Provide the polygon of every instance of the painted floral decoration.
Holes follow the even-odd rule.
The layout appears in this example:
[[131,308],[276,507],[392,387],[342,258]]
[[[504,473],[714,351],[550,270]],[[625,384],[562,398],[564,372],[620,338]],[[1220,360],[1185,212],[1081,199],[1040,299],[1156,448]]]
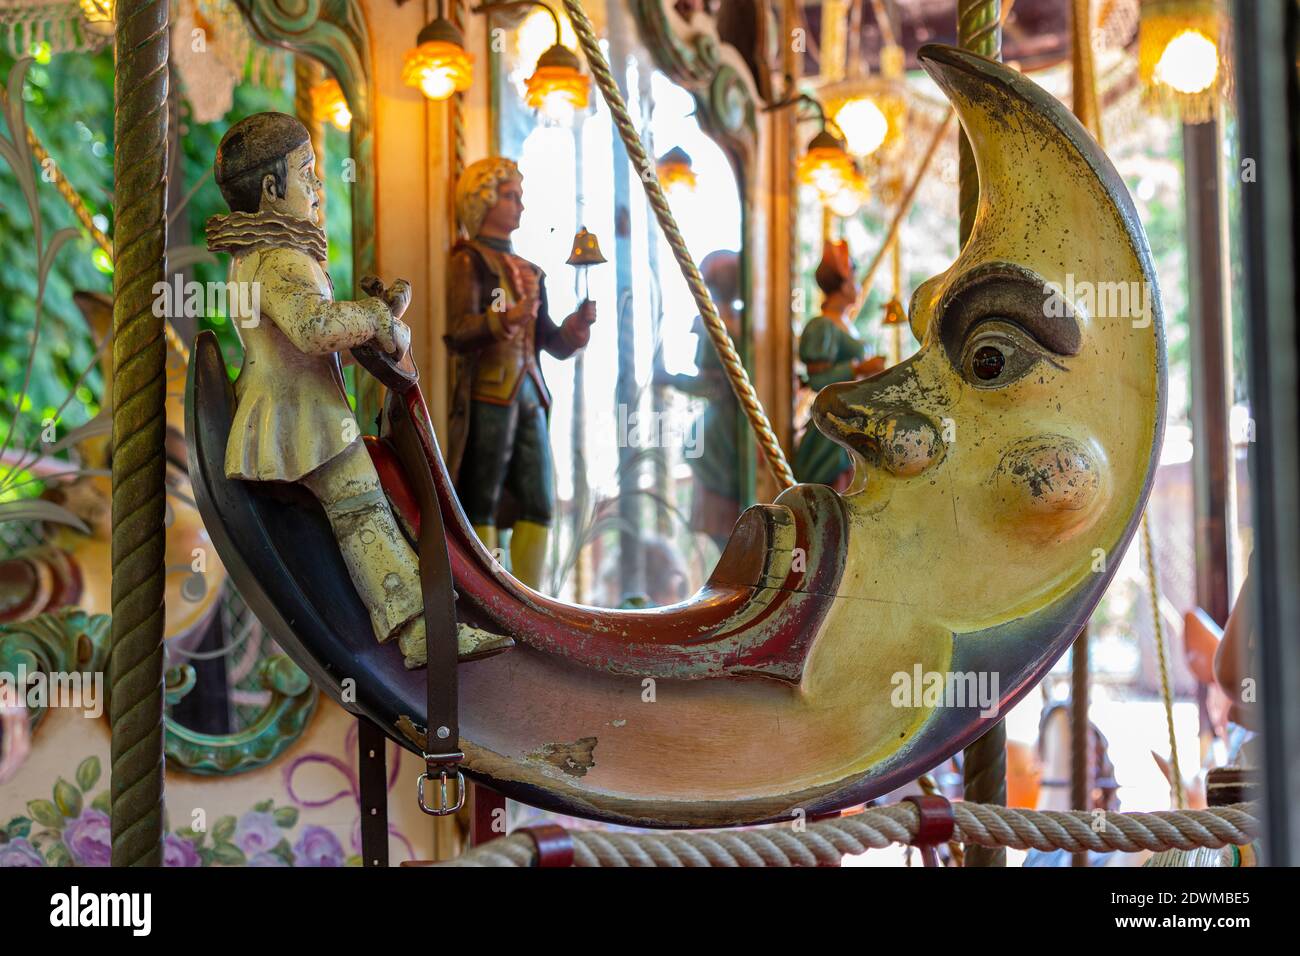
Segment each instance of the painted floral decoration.
[[[305,825],[295,833],[300,813],[295,807],[278,807],[266,799],[238,817],[229,815],[218,818],[208,829],[183,828],[165,834],[163,849],[165,867],[240,866],[309,867],[360,866],[360,855],[346,856],[337,835],[320,825]],[[37,799],[27,802],[27,815],[14,817],[0,827],[0,867],[36,867],[51,866],[102,867],[111,865],[110,790],[102,789],[91,799],[91,792],[102,776],[101,762],[97,756],[89,756],[78,765],[73,782],[58,778],[50,799]]]

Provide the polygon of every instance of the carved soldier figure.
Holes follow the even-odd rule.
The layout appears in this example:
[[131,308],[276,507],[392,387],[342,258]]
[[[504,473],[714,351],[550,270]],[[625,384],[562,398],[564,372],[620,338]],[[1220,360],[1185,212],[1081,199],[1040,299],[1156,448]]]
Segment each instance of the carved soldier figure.
[[[397,640],[408,668],[425,665],[425,628],[417,556],[396,522],[364,445],[345,393],[338,351],[370,343],[399,356],[410,346],[410,330],[400,319],[410,303],[410,285],[400,279],[381,296],[336,303],[328,273],[326,236],[317,223],[320,187],[308,131],[294,116],[267,111],[234,123],[219,143],[214,177],[232,213],[207,222],[208,249],[231,254],[230,282],[249,285],[256,294],[232,297],[232,318],[244,348],[244,362],[235,385],[236,407],[225,457],[226,476],[253,481],[302,482],[324,506],[353,583],[368,611],[378,641]],[[473,659],[506,649],[513,641],[462,625],[458,634],[460,659]]]
[[510,236],[518,227],[523,209],[522,176],[513,160],[493,156],[468,166],[456,187],[457,212],[470,238],[453,248],[449,273],[448,346],[457,357],[456,381],[450,421],[448,464],[464,509],[485,547],[496,549],[498,516],[503,490],[508,492],[513,525],[510,552],[514,576],[531,587],[539,587],[553,509],[553,469],[548,428],[550,398],[538,361],[543,350],[561,360],[587,346],[596,306],[588,299],[558,325],[550,318],[542,270],[514,253]]

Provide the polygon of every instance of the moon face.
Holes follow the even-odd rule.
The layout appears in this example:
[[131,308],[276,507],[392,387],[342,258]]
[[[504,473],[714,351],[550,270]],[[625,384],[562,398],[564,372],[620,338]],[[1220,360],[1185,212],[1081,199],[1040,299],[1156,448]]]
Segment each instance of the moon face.
[[[1140,516],[1156,461],[1165,404],[1160,304],[1149,251],[1129,195],[1102,152],[1061,104],[1010,68],[951,48],[926,47],[920,60],[951,100],[974,149],[982,192],[972,235],[951,268],[918,287],[908,317],[921,349],[908,361],[872,379],[828,386],[813,406],[816,426],[851,452],[857,463],[855,484],[844,500],[849,525],[845,566],[796,688],[742,681],[658,682],[648,703],[639,683],[536,658],[529,649],[462,670],[462,700],[481,696],[501,709],[471,729],[473,766],[498,782],[534,787],[531,798],[580,813],[628,822],[697,826],[749,822],[852,805],[912,779],[975,738],[1037,681],[1074,638],[1104,590]],[[581,743],[582,773],[555,771],[555,758]],[[807,493],[795,487],[775,503]]]

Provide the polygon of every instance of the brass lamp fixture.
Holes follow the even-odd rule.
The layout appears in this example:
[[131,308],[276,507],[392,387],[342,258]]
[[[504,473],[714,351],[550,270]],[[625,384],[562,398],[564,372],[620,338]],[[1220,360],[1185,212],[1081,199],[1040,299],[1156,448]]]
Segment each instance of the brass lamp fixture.
[[1172,110],[1183,122],[1194,124],[1206,122],[1216,117],[1219,102],[1228,92],[1232,74],[1229,51],[1230,29],[1222,0],[1143,0],[1140,9],[1139,32],[1139,71],[1146,104],[1157,111]]
[[693,169],[692,158],[683,148],[675,146],[657,159],[656,166],[656,173],[663,191],[670,196],[693,193],[697,185],[698,176]]
[[312,86],[310,92],[313,118],[321,122],[329,122],[342,132],[347,132],[351,127],[352,115],[340,85],[336,79],[328,78]]
[[806,152],[798,161],[796,175],[799,182],[815,188],[823,205],[827,205],[846,188],[852,186],[859,175],[856,165],[846,149],[844,137],[836,124],[827,117],[825,109],[817,99],[806,93],[801,93],[766,108],[771,111],[792,106],[797,107],[806,106],[812,108],[822,127],[809,143]]
[[898,151],[904,140],[907,107],[904,50],[896,45],[887,45],[881,49],[881,70],[879,75],[848,78],[822,88],[820,92],[829,115],[844,135],[848,152],[863,158],[880,153],[893,153]]
[[541,54],[532,73],[525,82],[525,103],[558,125],[570,125],[578,113],[586,110],[590,98],[591,78],[583,72],[577,55],[565,45],[561,21],[553,9],[539,0],[504,0],[504,2],[486,3],[474,9],[475,14],[526,6],[544,9],[553,21],[555,32],[555,43]]
[[406,53],[401,74],[403,83],[420,90],[429,99],[435,101],[446,100],[455,93],[467,91],[472,83],[473,57],[465,49],[462,33],[445,17],[443,0],[439,0],[436,17],[421,30],[417,38],[417,46]]

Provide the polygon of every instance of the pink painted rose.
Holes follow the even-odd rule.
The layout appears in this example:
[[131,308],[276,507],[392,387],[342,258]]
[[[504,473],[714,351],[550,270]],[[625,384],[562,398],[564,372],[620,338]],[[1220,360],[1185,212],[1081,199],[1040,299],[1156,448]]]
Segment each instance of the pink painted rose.
[[273,816],[270,812],[249,811],[240,818],[237,825],[234,838],[235,843],[246,856],[251,858],[270,850],[279,843],[282,837],[280,829],[276,824]]
[[166,834],[164,838],[164,867],[201,867],[201,860],[193,842],[175,834]]
[[81,815],[68,823],[63,832],[63,842],[76,865],[86,867],[106,867],[111,865],[111,825],[109,815],[93,807],[83,811]]
[[311,825],[304,828],[293,848],[296,861],[295,865],[301,867],[335,867],[343,865],[344,859],[343,849],[340,842],[333,832],[326,828],[316,825]]
[[0,867],[42,867],[46,865],[44,859],[26,838],[18,838],[0,845]]

